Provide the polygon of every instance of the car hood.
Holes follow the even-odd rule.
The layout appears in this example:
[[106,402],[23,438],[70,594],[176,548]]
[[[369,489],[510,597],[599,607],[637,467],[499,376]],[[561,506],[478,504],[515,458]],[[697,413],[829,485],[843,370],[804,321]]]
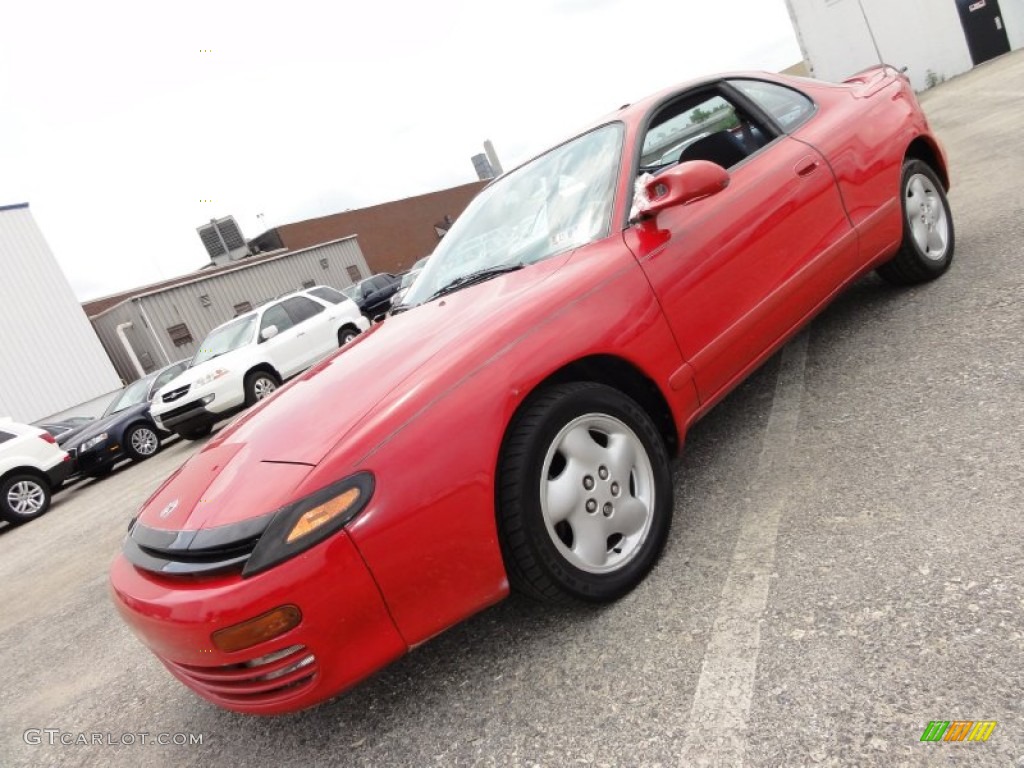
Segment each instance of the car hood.
[[230,370],[233,357],[239,350],[230,353],[226,353],[188,368],[182,372],[176,377],[160,388],[154,397],[154,402],[158,402],[163,394],[187,384],[191,385],[202,376],[222,368]]
[[[570,257],[565,255],[449,295],[442,299],[389,318],[253,407],[218,433],[147,501],[138,519],[144,526],[168,530],[195,530],[227,525],[271,512],[294,499],[303,480],[362,421],[374,420],[388,435],[431,401],[440,372],[454,373],[450,357],[441,353],[456,348],[463,359],[474,350],[485,357],[494,354],[490,334],[517,320],[508,307],[529,311],[522,297],[550,276]],[[372,438],[356,452],[364,456],[379,441]]]
[[374,416],[396,390],[401,388],[402,400],[426,404],[433,376],[424,375],[424,369],[451,372],[451,350],[458,350],[463,362],[471,349],[490,349],[490,338],[508,323],[515,322],[512,306],[523,310],[523,296],[545,280],[569,258],[565,255],[464,289],[424,305],[390,317],[255,407],[214,439],[249,444],[261,459],[316,465],[363,420]]
[[59,445],[66,450],[76,449],[83,443],[105,432],[109,432],[117,427],[147,411],[149,407],[149,403],[141,403],[105,417],[101,417],[76,431],[67,439],[63,442],[58,441]]

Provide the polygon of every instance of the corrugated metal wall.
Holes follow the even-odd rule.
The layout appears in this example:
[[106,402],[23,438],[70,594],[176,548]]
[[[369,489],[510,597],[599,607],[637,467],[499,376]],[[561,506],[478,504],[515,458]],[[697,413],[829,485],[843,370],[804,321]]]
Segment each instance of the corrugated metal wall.
[[[236,315],[235,306],[247,301],[253,308],[278,296],[303,288],[304,283],[323,284],[340,289],[352,284],[348,269],[354,266],[364,278],[371,274],[356,239],[354,237],[294,252],[213,275],[126,302],[94,318],[93,323],[119,374],[127,381],[137,379],[138,375],[116,333],[117,324],[130,321],[134,325],[125,332],[144,367],[150,359],[154,368],[192,356],[207,333]],[[185,324],[192,342],[176,345],[167,329]]]
[[38,420],[120,388],[120,382],[91,325],[27,207],[0,209],[0,370],[0,414],[24,422]]

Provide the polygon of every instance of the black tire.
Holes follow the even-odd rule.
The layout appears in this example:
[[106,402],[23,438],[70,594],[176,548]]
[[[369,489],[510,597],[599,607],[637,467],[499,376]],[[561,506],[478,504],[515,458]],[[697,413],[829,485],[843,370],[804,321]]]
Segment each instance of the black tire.
[[[258,370],[250,373],[245,377],[244,384],[245,400],[247,408],[270,394],[280,386],[280,380],[273,374],[267,371]],[[267,391],[268,386],[270,391]]]
[[[891,284],[902,286],[924,283],[938,278],[949,269],[955,252],[955,232],[952,214],[942,182],[931,167],[918,159],[908,159],[903,166],[900,185],[901,208],[903,219],[903,239],[899,250],[894,258],[878,268],[877,273]],[[941,248],[931,244],[933,237],[935,243],[943,243]],[[918,207],[922,201],[925,207]]]
[[[665,443],[648,414],[635,401],[610,387],[590,381],[553,386],[532,395],[515,416],[500,453],[496,491],[498,531],[506,569],[512,588],[542,602],[610,602],[634,589],[654,565],[668,537],[673,503],[670,464]],[[608,451],[612,440],[628,440],[638,460],[610,470],[601,465],[602,475],[590,474],[588,464],[564,457],[557,441],[581,427],[599,451]],[[547,470],[547,484],[557,480],[572,467],[572,478],[582,478],[582,490],[572,492],[580,498],[568,505],[572,510],[563,521],[549,523],[541,498],[552,486],[540,482]],[[625,504],[639,501],[637,494],[654,493],[643,505],[647,519],[627,555],[615,548],[616,535],[620,544],[632,540],[616,532],[604,539],[621,515],[626,515]],[[592,566],[611,570],[594,573],[573,548],[576,541],[576,528],[592,530],[595,522],[602,531],[596,534],[600,547],[607,547],[599,559],[628,557],[624,562]],[[601,432],[586,420],[606,419],[628,429],[601,445],[596,441]]]
[[206,426],[180,431],[178,433],[183,439],[192,440],[199,440],[209,435],[212,430],[212,425],[206,425]]
[[122,441],[126,454],[134,461],[142,461],[154,455],[160,450],[161,442],[159,434],[155,427],[147,424],[137,424],[127,430]]
[[19,473],[7,477],[0,485],[0,517],[12,525],[20,525],[41,516],[48,511],[51,501],[51,490],[49,482],[38,475],[30,473]]
[[345,346],[357,337],[360,333],[359,329],[351,325],[347,325],[338,330],[338,337],[339,347]]

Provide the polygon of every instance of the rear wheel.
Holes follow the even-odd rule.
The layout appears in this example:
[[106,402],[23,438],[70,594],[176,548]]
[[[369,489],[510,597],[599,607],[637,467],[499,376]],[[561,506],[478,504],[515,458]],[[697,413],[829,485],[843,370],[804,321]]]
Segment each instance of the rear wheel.
[[16,474],[5,479],[0,485],[0,517],[12,525],[19,525],[41,516],[50,508],[51,494],[49,484],[39,476],[31,474]]
[[160,439],[155,429],[147,424],[141,424],[133,427],[126,433],[123,442],[126,452],[132,460],[137,461],[145,460],[158,452],[160,447]]
[[901,180],[901,202],[903,218],[903,240],[899,251],[892,260],[878,268],[877,273],[890,283],[897,285],[911,285],[934,280],[946,272],[953,258],[955,247],[955,234],[951,210],[942,184],[931,167],[919,160],[909,159],[904,164]]
[[515,419],[501,454],[498,481],[498,522],[505,565],[513,588],[546,602],[586,601],[607,602],[620,597],[638,584],[654,564],[667,538],[672,510],[672,489],[667,448],[649,416],[638,404],[620,392],[602,384],[583,382],[556,386],[540,392],[527,403]]
[[264,371],[256,371],[247,375],[244,382],[246,405],[249,406],[264,399],[274,393],[280,385],[279,380],[271,373]]

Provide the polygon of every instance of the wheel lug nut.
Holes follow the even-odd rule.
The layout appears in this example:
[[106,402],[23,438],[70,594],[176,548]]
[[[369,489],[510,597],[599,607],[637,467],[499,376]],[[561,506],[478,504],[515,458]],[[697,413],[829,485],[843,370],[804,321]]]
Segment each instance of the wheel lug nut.
[[595,485],[594,477],[588,475],[583,478],[583,485],[586,490],[592,490]]
[[592,514],[597,511],[597,504],[596,500],[592,499],[588,499],[586,503],[586,508],[587,512]]
[[610,502],[606,502],[603,507],[603,513],[605,517],[609,517],[613,514],[614,508]]
[[609,476],[608,468],[601,466],[598,471],[599,476],[602,480],[606,480]]
[[616,482],[612,482],[610,488],[611,493],[615,496],[618,496],[620,492],[620,485]]

